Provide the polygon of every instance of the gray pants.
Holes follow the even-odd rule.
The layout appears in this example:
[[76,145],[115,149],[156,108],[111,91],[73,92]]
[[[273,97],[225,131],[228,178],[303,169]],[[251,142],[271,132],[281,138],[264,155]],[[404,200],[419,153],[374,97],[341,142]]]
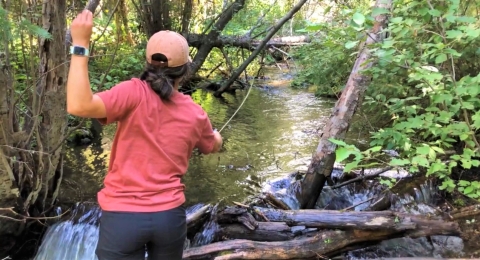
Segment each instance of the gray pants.
[[185,206],[181,206],[167,211],[147,213],[127,212],[119,212],[103,211],[100,221],[99,239],[96,250],[96,254],[99,260],[144,260],[146,252],[148,252],[148,260],[182,260],[184,242],[187,235]]

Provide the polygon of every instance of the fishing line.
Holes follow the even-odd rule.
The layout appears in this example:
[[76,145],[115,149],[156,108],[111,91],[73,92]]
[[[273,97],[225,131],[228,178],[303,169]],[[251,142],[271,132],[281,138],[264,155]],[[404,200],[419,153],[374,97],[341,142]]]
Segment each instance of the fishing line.
[[242,102],[234,113],[230,118],[222,127],[218,132],[220,133],[229,123],[237,113],[243,105],[248,97],[253,86],[253,81],[254,83],[253,79],[250,85],[246,95]]

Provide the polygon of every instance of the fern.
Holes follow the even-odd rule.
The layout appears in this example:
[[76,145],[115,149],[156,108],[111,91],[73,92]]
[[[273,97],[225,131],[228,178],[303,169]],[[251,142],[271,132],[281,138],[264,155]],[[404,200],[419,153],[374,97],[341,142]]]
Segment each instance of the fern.
[[37,36],[44,39],[51,39],[52,37],[50,33],[46,30],[45,29],[38,26],[25,19],[24,19],[20,22],[19,27],[22,29],[27,31],[27,32]]

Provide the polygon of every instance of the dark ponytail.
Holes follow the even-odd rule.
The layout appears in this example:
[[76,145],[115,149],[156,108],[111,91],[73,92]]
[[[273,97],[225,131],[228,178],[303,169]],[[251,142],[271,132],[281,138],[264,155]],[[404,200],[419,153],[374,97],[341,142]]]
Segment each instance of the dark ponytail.
[[146,81],[155,93],[158,94],[161,99],[165,101],[168,101],[173,92],[174,88],[174,84],[175,80],[183,77],[184,78],[189,74],[190,70],[189,63],[183,65],[178,67],[163,67],[155,66],[151,64],[147,63],[144,71],[141,75],[140,79]]

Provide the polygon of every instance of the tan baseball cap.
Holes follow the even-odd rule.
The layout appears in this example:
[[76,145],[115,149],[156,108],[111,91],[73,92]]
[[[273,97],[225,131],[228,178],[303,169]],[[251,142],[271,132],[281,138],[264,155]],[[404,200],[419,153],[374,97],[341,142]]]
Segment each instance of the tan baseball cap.
[[189,56],[189,48],[187,40],[181,35],[172,31],[167,30],[163,31],[160,31],[151,36],[147,43],[146,50],[146,58],[148,63],[159,66],[166,67],[176,67],[181,66],[187,63],[187,62],[191,62],[191,58]]

